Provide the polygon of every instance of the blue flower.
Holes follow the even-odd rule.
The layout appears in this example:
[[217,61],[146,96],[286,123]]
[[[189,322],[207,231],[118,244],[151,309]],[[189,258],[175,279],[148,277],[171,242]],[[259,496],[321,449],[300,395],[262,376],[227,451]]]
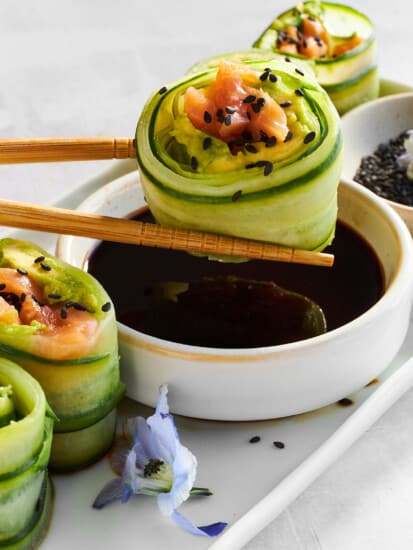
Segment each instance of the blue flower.
[[203,536],[218,536],[228,524],[220,522],[205,526],[196,527],[189,519],[177,511],[180,505],[192,495],[212,495],[208,489],[194,487],[197,465],[196,457],[181,443],[167,401],[167,386],[162,386],[155,413],[146,420],[142,416],[127,420],[124,432],[131,442],[132,448],[120,447],[115,457],[122,476],[109,481],[98,495],[93,504],[94,508],[100,509],[112,502],[119,500],[125,504],[132,495],[144,494],[157,497],[158,506],[163,515],[168,516],[178,525],[193,534]]

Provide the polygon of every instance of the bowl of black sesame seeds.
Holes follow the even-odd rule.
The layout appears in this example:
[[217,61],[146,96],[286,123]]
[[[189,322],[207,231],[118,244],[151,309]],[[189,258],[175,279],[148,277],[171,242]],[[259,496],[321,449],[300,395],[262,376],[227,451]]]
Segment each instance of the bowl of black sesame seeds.
[[344,141],[344,152],[343,175],[364,186],[388,202],[402,218],[413,235],[413,92],[408,92],[387,96],[364,104],[347,113],[342,119],[342,126]]

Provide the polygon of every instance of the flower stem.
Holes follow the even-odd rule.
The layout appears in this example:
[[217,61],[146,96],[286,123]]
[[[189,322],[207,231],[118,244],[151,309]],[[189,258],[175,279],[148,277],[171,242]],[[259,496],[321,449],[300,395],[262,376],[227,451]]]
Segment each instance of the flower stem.
[[196,495],[203,496],[210,496],[214,494],[207,488],[193,487],[190,492],[190,496],[198,496]]

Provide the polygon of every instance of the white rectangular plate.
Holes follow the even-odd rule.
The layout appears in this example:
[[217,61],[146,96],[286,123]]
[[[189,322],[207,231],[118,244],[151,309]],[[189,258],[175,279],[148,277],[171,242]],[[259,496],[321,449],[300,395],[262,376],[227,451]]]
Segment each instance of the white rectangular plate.
[[[181,511],[187,515],[199,526],[218,521],[226,521],[230,524],[218,539],[200,538],[187,534],[158,512],[155,498],[142,496],[136,497],[126,505],[114,504],[101,511],[94,510],[91,505],[102,486],[113,476],[107,458],[78,473],[52,476],[55,489],[55,507],[49,530],[41,548],[45,550],[84,548],[113,549],[120,545],[125,548],[139,547],[148,550],[157,550],[166,546],[168,550],[197,549],[235,549],[243,546],[270,522],[392,405],[413,383],[413,325],[412,320],[404,345],[396,358],[378,380],[349,397],[353,403],[346,407],[334,404],[314,412],[277,420],[235,423],[203,421],[179,417],[176,422],[182,441],[198,458],[197,486],[210,487],[214,496],[193,498],[183,505]],[[117,161],[111,168],[60,200],[58,206],[73,208],[97,188],[128,171],[131,166]],[[21,231],[6,232],[10,235],[35,242],[54,253],[56,235]],[[126,399],[121,403],[120,412],[128,416],[140,414],[146,417],[153,413],[150,409]],[[394,83],[384,81],[385,94],[400,91]],[[274,446],[273,441],[282,441],[286,446],[281,449]],[[250,438],[256,435],[261,436],[258,443],[249,443]]]

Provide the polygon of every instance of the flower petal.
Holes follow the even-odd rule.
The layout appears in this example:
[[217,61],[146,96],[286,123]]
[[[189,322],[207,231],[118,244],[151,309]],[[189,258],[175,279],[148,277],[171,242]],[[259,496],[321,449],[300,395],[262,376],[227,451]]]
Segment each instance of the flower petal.
[[159,396],[156,408],[155,414],[158,415],[162,416],[170,414],[169,413],[169,407],[167,399],[168,389],[167,385],[163,384],[159,389]]
[[197,527],[187,517],[176,511],[171,515],[171,519],[178,525],[190,533],[195,535],[202,536],[208,536],[210,537],[217,536],[225,529],[228,524],[223,522],[214,523],[207,526]]
[[122,480],[124,488],[121,501],[126,502],[130,498],[131,494],[139,494],[141,487],[141,480],[138,474],[138,471],[136,467],[136,454],[134,449],[131,449],[128,454],[127,457],[122,475]]
[[[147,459],[159,459],[159,449],[156,438],[146,420],[142,417],[137,417],[136,420],[135,425],[134,448],[137,455],[139,464],[143,466]],[[143,462],[140,460],[144,458]]]
[[185,447],[178,442],[176,456],[172,465],[173,471],[173,485],[169,493],[163,493],[158,496],[158,505],[161,512],[165,515],[170,515],[190,496],[190,492],[194,484],[196,476],[197,464],[195,456]]
[[128,445],[128,443],[124,437],[120,437],[115,440],[115,443],[113,447],[109,452],[108,456],[110,465],[112,469],[117,475],[121,476],[125,465],[130,448]]
[[116,478],[109,481],[103,488],[97,496],[93,503],[93,508],[97,509],[101,509],[107,505],[117,500],[121,500],[123,493],[123,483],[121,478]]
[[173,417],[169,412],[169,408],[167,400],[167,386],[163,385],[160,389],[160,394],[155,413],[147,419],[147,423],[150,427],[158,445],[158,457],[171,465],[175,456],[177,442],[179,442],[179,436],[175,426]]

